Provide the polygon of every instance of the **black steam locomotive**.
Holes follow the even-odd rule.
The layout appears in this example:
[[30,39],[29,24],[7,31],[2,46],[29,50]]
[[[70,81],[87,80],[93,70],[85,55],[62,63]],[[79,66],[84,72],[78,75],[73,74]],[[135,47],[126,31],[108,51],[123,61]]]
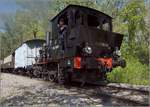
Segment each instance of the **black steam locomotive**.
[[[68,83],[72,81],[77,81],[83,83],[89,83],[98,84],[106,80],[106,73],[111,72],[113,68],[118,66],[125,67],[126,65],[125,60],[121,57],[120,52],[120,47],[123,39],[123,35],[116,33],[112,32],[112,17],[101,12],[93,9],[81,6],[75,5],[69,5],[51,20],[52,28],[52,33],[47,33],[46,39],[46,43],[40,51],[40,57],[36,59],[36,64],[33,65],[33,70],[32,75],[53,81],[57,81],[58,83],[63,84]],[[63,36],[63,43],[60,37],[60,34],[58,30],[58,23],[62,19],[67,27]],[[63,49],[62,47],[63,44]]]

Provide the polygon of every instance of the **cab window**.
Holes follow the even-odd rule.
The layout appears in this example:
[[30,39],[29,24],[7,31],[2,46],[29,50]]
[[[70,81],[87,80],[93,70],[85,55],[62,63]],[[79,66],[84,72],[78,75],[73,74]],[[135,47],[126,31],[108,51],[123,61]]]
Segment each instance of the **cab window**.
[[99,26],[99,22],[97,17],[92,15],[88,15],[87,18],[87,22],[88,26],[94,27],[98,27]]
[[67,13],[64,13],[64,14],[60,16],[57,22],[58,25],[61,18],[62,19],[64,20],[64,24],[67,25],[68,25],[68,22]]
[[102,29],[106,31],[110,31],[110,26],[109,22],[108,22],[104,19],[102,22]]
[[76,18],[75,23],[78,25],[83,25],[84,24],[84,20],[82,19],[84,19],[84,15],[79,11],[78,10],[75,14],[75,20]]

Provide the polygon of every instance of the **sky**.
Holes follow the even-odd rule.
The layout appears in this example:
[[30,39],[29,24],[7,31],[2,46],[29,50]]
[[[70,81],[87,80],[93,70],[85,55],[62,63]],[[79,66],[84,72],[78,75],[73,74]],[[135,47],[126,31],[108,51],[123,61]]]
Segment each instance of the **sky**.
[[6,13],[15,12],[17,8],[17,4],[16,4],[15,0],[0,0],[0,13]]
[[0,0],[0,30],[2,30],[4,26],[4,22],[3,24],[4,20],[4,17],[2,16],[10,15],[15,13],[18,8],[19,10],[19,6],[16,4],[16,0]]

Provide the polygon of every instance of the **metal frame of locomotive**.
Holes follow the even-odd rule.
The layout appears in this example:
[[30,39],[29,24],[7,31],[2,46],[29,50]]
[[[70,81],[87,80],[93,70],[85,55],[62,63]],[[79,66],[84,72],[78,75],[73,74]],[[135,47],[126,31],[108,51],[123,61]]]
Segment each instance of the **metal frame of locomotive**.
[[[85,82],[89,83],[98,84],[105,80],[106,80],[106,73],[112,71],[113,68],[118,66],[125,67],[126,64],[124,59],[123,59],[119,53],[119,50],[122,42],[123,36],[122,34],[112,32],[112,18],[109,16],[99,11],[89,8],[81,6],[75,5],[69,5],[51,20],[52,28],[52,32],[50,36],[48,32],[46,46],[41,51],[40,57],[37,62],[33,67],[33,75],[39,77],[53,81],[56,81],[61,84],[67,83],[71,81],[78,81],[82,83],[86,83]],[[63,55],[62,54],[61,46],[58,32],[57,27],[58,22],[60,18],[64,19],[67,26],[67,33],[64,38],[64,43],[65,47]],[[106,24],[107,24],[107,31],[104,30],[102,26]]]

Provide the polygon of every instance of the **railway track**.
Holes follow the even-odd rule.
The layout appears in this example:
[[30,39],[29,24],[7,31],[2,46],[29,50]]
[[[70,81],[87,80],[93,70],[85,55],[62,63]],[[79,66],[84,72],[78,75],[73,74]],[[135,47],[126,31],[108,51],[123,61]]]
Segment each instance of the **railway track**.
[[82,90],[88,94],[94,94],[99,97],[105,97],[107,99],[112,100],[112,102],[119,102],[125,104],[127,107],[127,105],[140,106],[149,106],[149,87],[140,87],[139,85],[139,87],[126,84],[119,84],[115,83],[111,83],[109,84],[104,86],[100,86],[84,87],[83,89],[81,88],[78,90]]
[[[141,86],[125,84],[114,83],[110,83],[106,85],[102,85],[102,86],[86,84],[85,86],[81,87],[80,88],[80,84],[76,83],[71,84],[73,85],[67,86],[67,88],[69,87],[71,89],[77,89],[78,92],[86,94],[90,96],[94,96],[100,98],[102,98],[106,100],[110,100],[115,103],[116,102],[122,103],[127,106],[129,105],[138,106],[149,106],[149,93],[150,93],[148,85],[147,87],[145,86]],[[57,84],[56,83],[56,88],[58,85],[58,87],[61,85]]]

